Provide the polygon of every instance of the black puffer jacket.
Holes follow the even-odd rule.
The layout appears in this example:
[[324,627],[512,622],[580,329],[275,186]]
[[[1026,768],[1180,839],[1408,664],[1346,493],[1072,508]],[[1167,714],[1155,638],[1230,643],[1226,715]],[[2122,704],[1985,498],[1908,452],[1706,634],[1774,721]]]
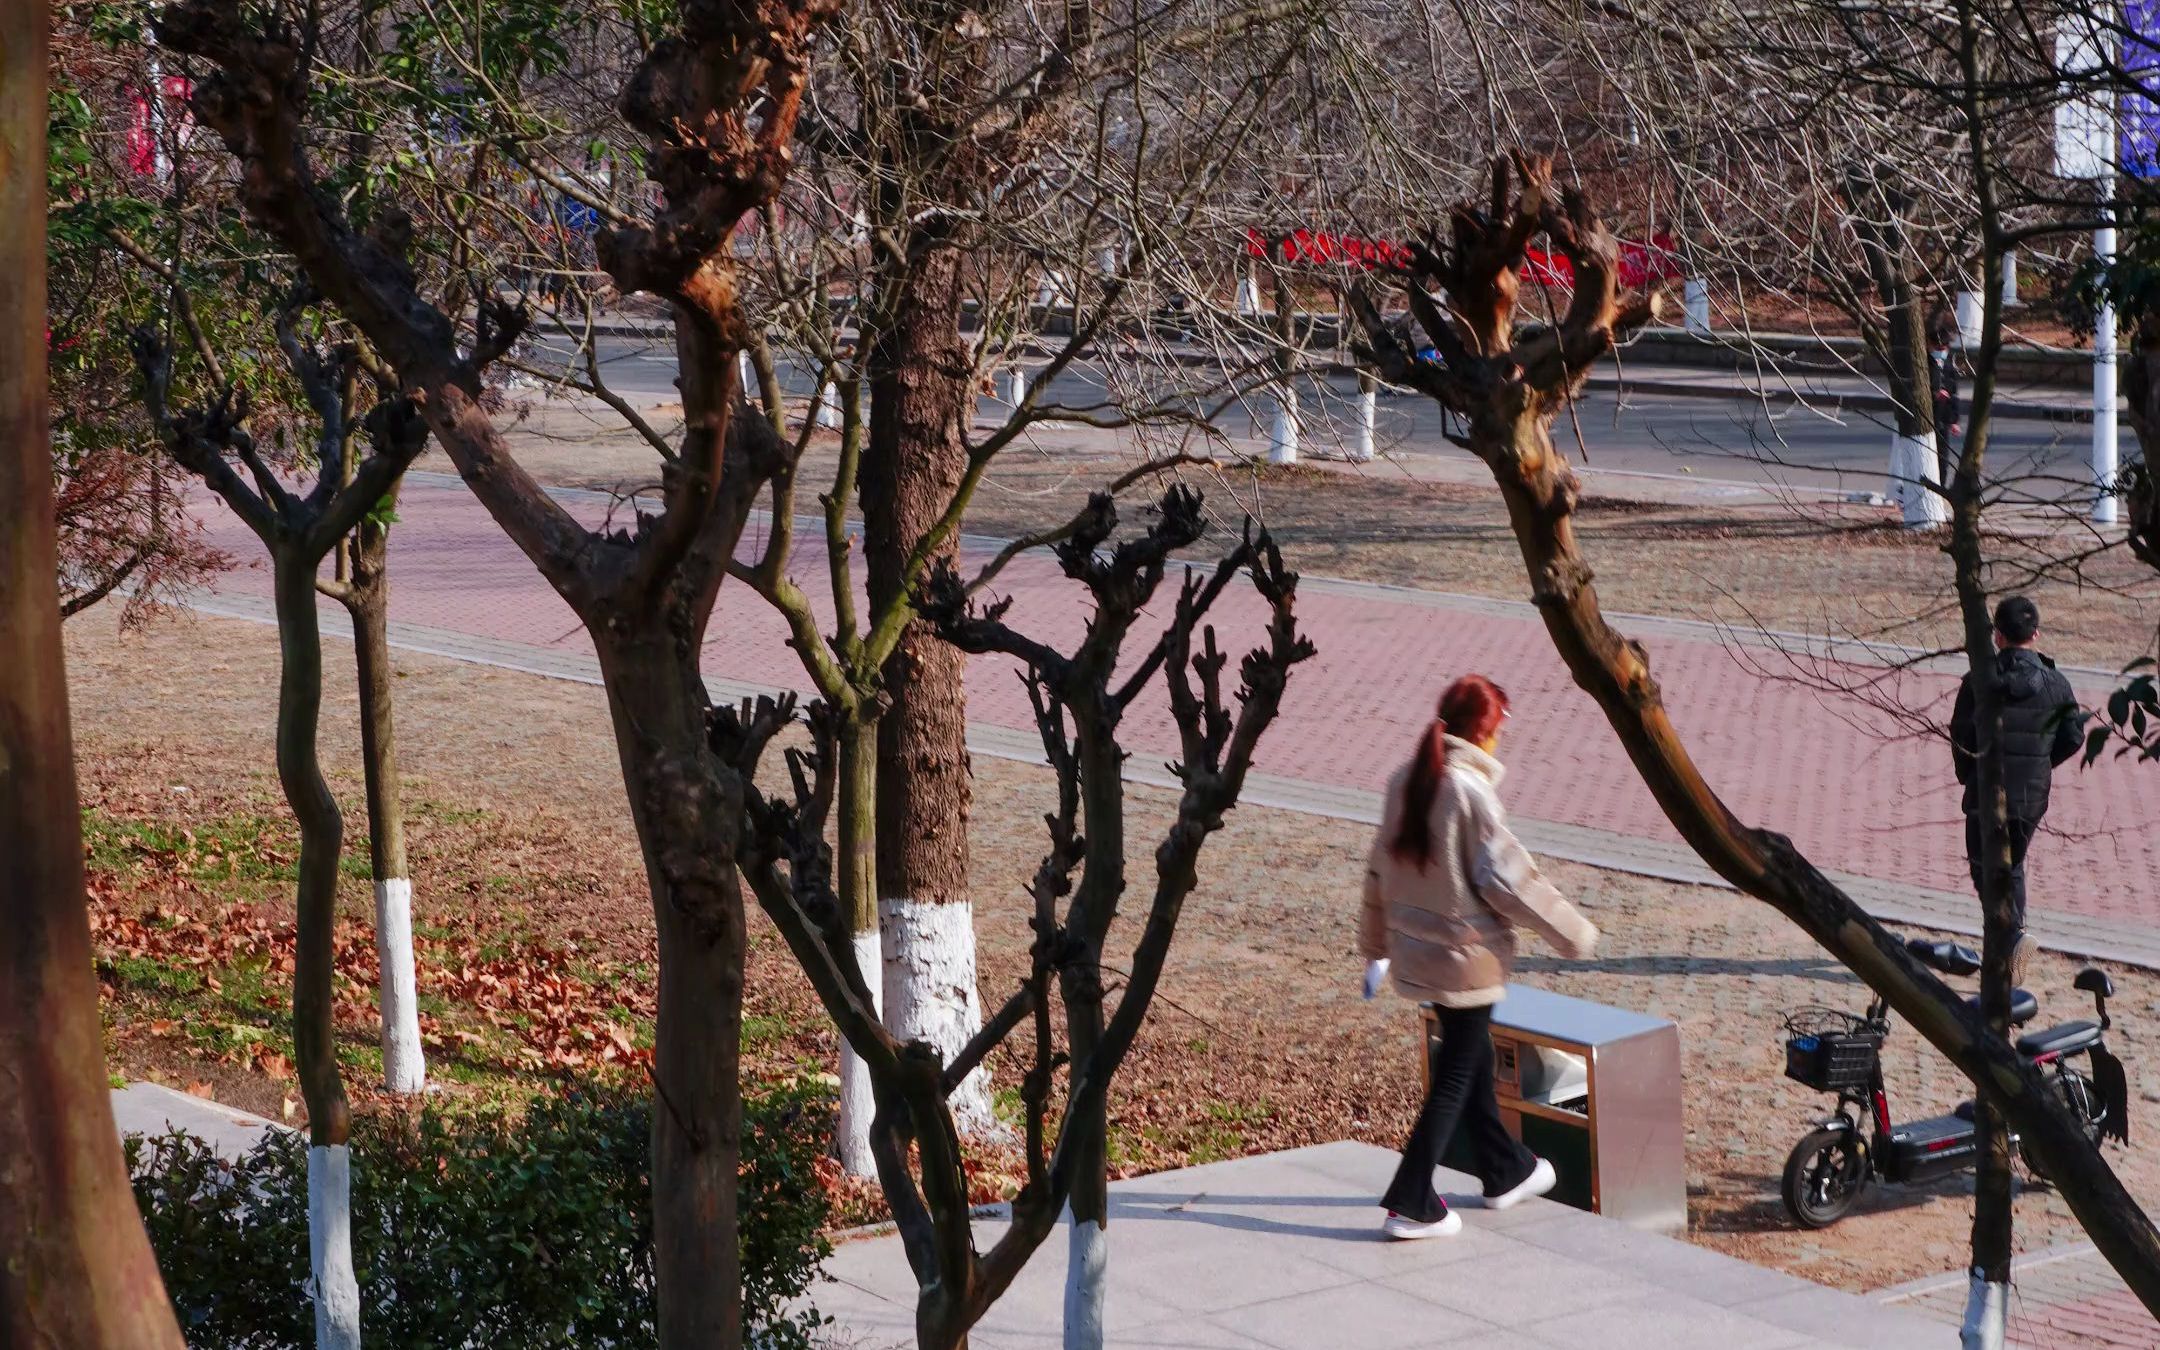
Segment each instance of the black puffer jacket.
[[[2075,695],[2069,682],[2050,659],[2028,648],[2007,648],[1996,653],[2003,700],[2005,789],[2011,818],[2038,823],[2047,811],[2052,771],[2077,753],[2082,741],[2082,719],[2075,710]],[[1975,809],[1979,738],[1970,676],[1960,684],[1950,726],[1956,777],[1964,787],[1963,806],[1969,812]]]

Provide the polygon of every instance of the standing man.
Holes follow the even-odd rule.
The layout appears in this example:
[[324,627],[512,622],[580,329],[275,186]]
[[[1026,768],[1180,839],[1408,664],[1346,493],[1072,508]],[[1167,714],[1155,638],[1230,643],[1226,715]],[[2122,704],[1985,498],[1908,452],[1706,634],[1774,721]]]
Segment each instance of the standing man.
[[[2025,931],[2026,897],[2024,862],[2029,843],[2048,810],[2052,771],[2077,753],[2083,739],[2073,689],[2051,659],[2034,649],[2040,620],[2036,604],[2025,596],[2011,596],[1998,604],[1993,621],[2003,721],[2003,783],[2008,805],[2007,826],[2012,864],[2009,878],[2018,931],[2011,955],[2011,983],[2022,985],[2034,945]],[[1981,846],[1976,757],[1981,751],[1969,674],[1960,684],[1950,728],[1956,777],[1964,789],[1966,849],[1976,891],[1981,885]]]
[[1933,401],[1933,418],[1938,464],[1937,482],[1947,485],[1952,479],[1956,462],[1955,443],[1961,429],[1962,406],[1953,352],[1957,328],[1951,312],[1939,305],[1930,319],[1929,375]]

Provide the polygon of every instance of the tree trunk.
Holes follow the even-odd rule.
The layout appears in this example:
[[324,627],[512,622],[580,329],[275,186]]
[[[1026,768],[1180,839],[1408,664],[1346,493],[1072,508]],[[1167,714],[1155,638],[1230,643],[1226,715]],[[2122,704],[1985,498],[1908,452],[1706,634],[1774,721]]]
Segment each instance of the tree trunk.
[[400,779],[394,733],[394,674],[387,634],[387,528],[364,521],[351,538],[352,577],[342,598],[352,619],[374,895],[384,1086],[392,1093],[418,1094],[426,1087],[425,1056],[418,1023],[416,970],[412,928],[412,890],[404,837]]
[[697,644],[627,616],[621,626],[595,631],[624,780],[652,894],[660,961],[655,1037],[652,1184],[660,1346],[665,1350],[734,1350],[742,1344],[737,1178],[743,1132],[738,1073],[745,941],[742,901],[734,854],[740,811],[740,784],[711,757],[706,742],[706,694],[696,663]]
[[[835,854],[836,886],[852,937],[854,958],[874,1001],[880,994],[881,941],[876,896],[877,819],[879,727],[850,715],[839,729]],[[869,1137],[876,1113],[872,1075],[855,1050],[843,1037],[840,1050],[840,1106],[834,1154],[851,1176],[874,1177],[877,1171]]]
[[0,6],[0,487],[0,710],[0,1011],[0,1345],[40,1350],[184,1350],[121,1160],[107,1082],[82,870],[82,848],[60,630],[52,471],[47,440],[44,247],[47,5]]
[[[918,619],[909,625],[883,672],[890,705],[879,726],[876,891],[886,958],[882,975],[886,1024],[902,1041],[922,1039],[950,1061],[979,1029],[981,1019],[972,910],[968,893],[971,769],[966,740],[965,658]],[[889,317],[869,349],[869,448],[860,473],[868,591],[873,611],[890,603],[902,590],[905,568],[915,544],[940,518],[966,470],[966,425],[975,402],[970,351],[959,330],[962,293],[959,248],[931,241],[907,273],[880,282]],[[963,1133],[992,1128],[987,1073],[978,1070],[948,1100]],[[874,988],[881,982],[878,970],[865,969]]]
[[337,1062],[333,1016],[334,934],[337,877],[343,825],[340,810],[322,775],[317,742],[322,692],[322,663],[314,571],[317,560],[288,544],[278,546],[273,563],[281,665],[275,752],[281,786],[299,829],[293,1019],[295,1066],[309,1116],[309,1223],[317,1350],[359,1350],[361,1307],[351,1248],[349,1110]]

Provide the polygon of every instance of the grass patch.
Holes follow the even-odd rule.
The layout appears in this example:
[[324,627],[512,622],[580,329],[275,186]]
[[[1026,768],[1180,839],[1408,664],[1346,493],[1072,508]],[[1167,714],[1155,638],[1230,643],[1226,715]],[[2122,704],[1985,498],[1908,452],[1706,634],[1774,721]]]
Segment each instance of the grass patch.
[[203,976],[193,968],[171,966],[147,957],[121,956],[103,963],[106,973],[117,983],[129,989],[153,995],[182,996],[195,993],[204,987]]
[[784,1019],[768,1015],[748,1014],[743,1019],[741,1033],[742,1045],[750,1046],[774,1042],[785,1038],[791,1033],[791,1025]]
[[152,869],[202,880],[237,882],[290,882],[297,878],[296,843],[285,821],[261,815],[231,816],[193,826],[168,822],[116,820],[91,807],[81,813],[86,863],[91,869],[131,875]]

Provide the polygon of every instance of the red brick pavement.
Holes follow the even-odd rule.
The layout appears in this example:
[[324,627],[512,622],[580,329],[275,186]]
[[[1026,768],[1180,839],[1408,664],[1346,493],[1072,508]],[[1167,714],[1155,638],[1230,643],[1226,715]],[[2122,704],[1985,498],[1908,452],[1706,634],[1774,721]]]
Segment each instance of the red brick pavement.
[[[1517,712],[1501,751],[1512,768],[1506,796],[1522,815],[1659,841],[1675,838],[1590,700],[1574,688],[1534,617],[1484,613],[1485,606],[1392,598],[1381,588],[1333,588],[1301,597],[1300,620],[1322,655],[1298,674],[1257,766],[1271,773],[1336,786],[1376,789],[1405,754],[1444,681],[1468,670],[1488,673],[1512,693]],[[1652,662],[1676,721],[1709,779],[1743,819],[1791,834],[1819,865],[1893,882],[1953,890],[1964,883],[1960,826],[1946,753],[1937,743],[1898,738],[1855,700],[1831,698],[1763,675],[1716,640],[1652,637]],[[422,480],[406,486],[393,539],[393,620],[521,643],[590,651],[578,621],[461,487]],[[2118,763],[2061,772],[2050,822],[2062,835],[2037,842],[2031,867],[2035,907],[2160,926],[2160,833],[2145,826],[2160,815],[2160,771]],[[754,683],[800,686],[804,679],[774,614],[745,587],[725,587],[704,661],[709,673]],[[1060,643],[1077,637],[1085,618],[1080,596],[1044,555],[1025,556],[1007,568],[996,589],[1016,595],[1013,622]],[[971,719],[1005,727],[1030,727],[1026,699],[1007,662],[976,660],[968,674]],[[1176,751],[1159,685],[1131,717],[1130,747],[1140,756],[1167,757]],[[1218,609],[1217,630],[1235,657],[1259,638],[1260,605],[1241,587]],[[822,550],[814,538],[799,542],[793,571],[813,594],[824,585]],[[260,552],[226,511],[210,512],[217,539],[241,559]],[[1904,676],[1906,693],[1946,711],[1951,682],[1939,676]],[[227,575],[220,589],[265,595],[268,575],[259,568]],[[596,521],[604,510],[580,505],[579,514]],[[1168,586],[1154,608],[1168,612]]]

